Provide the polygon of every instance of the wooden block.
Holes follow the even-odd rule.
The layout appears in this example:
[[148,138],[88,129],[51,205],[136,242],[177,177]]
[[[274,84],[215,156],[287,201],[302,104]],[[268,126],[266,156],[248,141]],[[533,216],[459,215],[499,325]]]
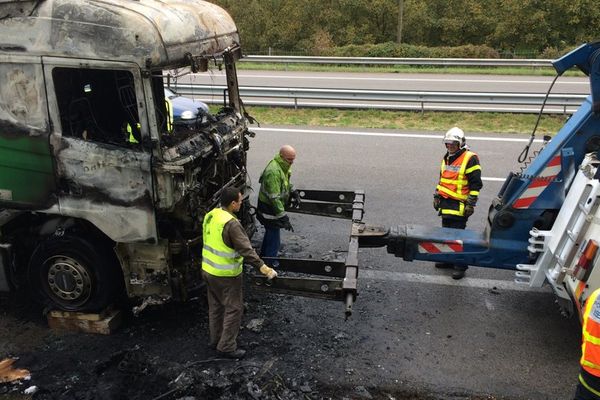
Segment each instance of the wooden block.
[[64,311],[54,310],[49,313],[53,318],[60,318],[77,319],[93,321],[98,321],[106,317],[108,313],[107,314],[108,309],[99,313],[90,313],[70,312]]
[[77,332],[94,333],[108,335],[112,333],[119,327],[122,322],[122,313],[118,310],[111,310],[105,313],[95,314],[90,314],[59,311],[51,311],[47,316],[48,324],[51,329]]

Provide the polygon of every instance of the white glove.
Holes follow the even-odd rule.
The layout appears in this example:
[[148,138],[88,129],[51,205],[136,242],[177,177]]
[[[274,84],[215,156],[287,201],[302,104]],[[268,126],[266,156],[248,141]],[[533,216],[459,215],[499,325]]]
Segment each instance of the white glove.
[[260,272],[267,277],[268,280],[271,280],[278,276],[278,272],[273,269],[269,267],[265,264],[263,264],[260,268]]

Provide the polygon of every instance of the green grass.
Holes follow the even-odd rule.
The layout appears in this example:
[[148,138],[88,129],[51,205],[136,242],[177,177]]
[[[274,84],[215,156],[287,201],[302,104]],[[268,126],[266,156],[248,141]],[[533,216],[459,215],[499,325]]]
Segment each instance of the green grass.
[[[266,63],[244,62],[237,62],[237,68],[241,70],[287,71],[326,72],[358,72],[381,73],[418,73],[441,74],[469,74],[492,75],[511,75],[534,76],[555,76],[556,72],[551,68],[498,67],[432,67],[426,66],[422,67],[414,66],[371,66],[349,65],[330,65],[308,64],[298,64],[292,63],[288,64],[278,63],[270,64]],[[577,70],[571,70],[566,72],[563,76],[574,76],[585,77],[583,73]]]
[[[318,127],[375,128],[401,130],[436,131],[444,131],[453,126],[458,126],[467,132],[483,132],[511,134],[516,133],[531,133],[538,115],[528,114],[487,113],[441,112],[406,112],[375,110],[304,109],[257,107],[247,107],[248,113],[264,125],[294,125]],[[566,122],[567,116],[544,115],[537,130],[537,134],[555,134],[562,126]]]

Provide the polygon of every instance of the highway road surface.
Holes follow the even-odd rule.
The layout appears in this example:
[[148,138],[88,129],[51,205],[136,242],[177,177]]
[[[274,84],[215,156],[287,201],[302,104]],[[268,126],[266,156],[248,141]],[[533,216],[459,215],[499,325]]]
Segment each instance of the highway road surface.
[[[318,376],[334,385],[388,388],[410,388],[438,399],[494,398],[532,400],[572,398],[577,380],[580,337],[578,318],[565,319],[560,313],[548,288],[532,290],[513,284],[513,271],[470,267],[464,280],[453,281],[447,271],[437,270],[428,262],[404,262],[386,253],[385,249],[365,249],[360,252],[359,294],[351,320],[343,322],[343,304],[333,303],[323,311],[322,300],[282,297],[280,305],[270,312],[274,315],[282,314],[302,334],[308,335],[316,342],[339,335],[340,349],[323,348],[315,354],[306,354],[294,345],[294,338],[289,338],[291,348],[282,358],[300,368],[310,368]],[[384,226],[414,224],[438,226],[440,222],[430,203],[443,150],[442,133],[403,132],[295,127],[262,127],[251,143],[249,170],[257,189],[260,171],[281,145],[287,143],[294,145],[298,152],[291,179],[297,187],[325,189],[364,189],[366,193],[366,222]],[[488,206],[510,170],[518,172],[517,157],[526,142],[526,136],[476,135],[467,133],[467,142],[480,156],[483,169],[484,185],[476,212],[469,222],[469,229],[484,230]],[[285,252],[321,258],[345,248],[349,226],[346,222],[324,218],[293,215],[291,220],[296,232],[284,232]]]

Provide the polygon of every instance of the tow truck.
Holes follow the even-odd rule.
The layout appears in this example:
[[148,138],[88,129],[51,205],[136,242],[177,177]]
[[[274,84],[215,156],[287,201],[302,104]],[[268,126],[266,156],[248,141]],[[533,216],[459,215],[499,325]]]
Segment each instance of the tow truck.
[[[435,262],[446,262],[464,265],[515,270],[517,283],[533,288],[550,285],[564,313],[571,316],[575,309],[580,313],[585,300],[594,289],[600,287],[600,259],[598,252],[600,232],[600,41],[583,45],[555,61],[553,65],[559,76],[575,65],[590,78],[591,94],[554,137],[547,137],[540,152],[527,160],[526,155],[534,137],[533,133],[526,149],[524,167],[518,172],[510,172],[499,192],[490,205],[485,228],[482,232],[416,225],[396,226],[388,228],[371,226],[362,221],[365,193],[308,191],[300,193],[309,201],[298,209],[289,211],[310,212],[318,209],[320,213],[331,217],[345,213],[345,217],[352,220],[348,257],[345,263],[331,263],[316,261],[279,259],[280,268],[325,277],[289,278],[283,276],[271,283],[271,290],[294,294],[325,297],[346,302],[346,315],[351,314],[353,301],[356,297],[358,276],[357,250],[362,247],[386,247],[388,252],[407,261],[419,260]],[[268,284],[263,278],[255,277],[256,284],[260,286]]]

